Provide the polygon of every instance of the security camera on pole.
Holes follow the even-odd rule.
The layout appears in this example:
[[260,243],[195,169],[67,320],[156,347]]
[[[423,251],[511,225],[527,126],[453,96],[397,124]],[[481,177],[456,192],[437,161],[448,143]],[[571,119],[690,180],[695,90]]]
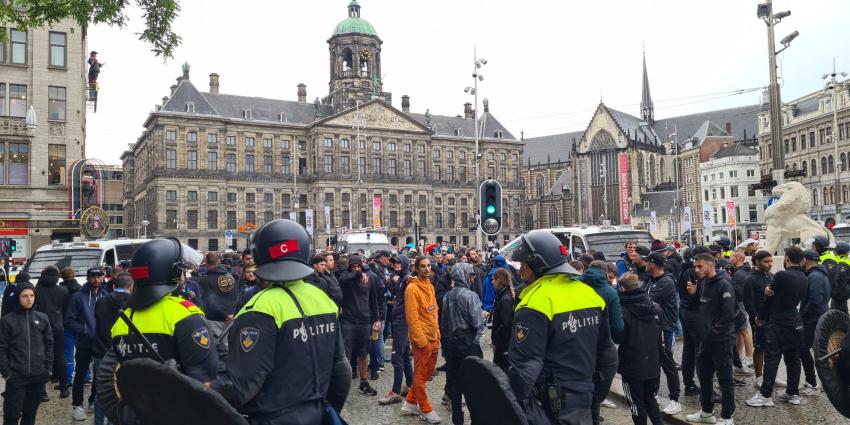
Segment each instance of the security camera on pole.
[[[473,161],[475,172],[475,183],[479,184],[480,166],[479,138],[480,136],[479,124],[478,122],[479,118],[477,113],[478,109],[478,82],[483,80],[484,78],[479,69],[487,63],[486,59],[478,59],[477,54],[477,48],[474,47],[474,70],[472,75],[473,83],[473,87],[466,87],[464,91],[468,94],[474,96],[473,116],[475,132],[475,152]],[[476,231],[475,246],[480,251],[483,245],[483,239],[481,235],[481,229],[483,221],[483,210],[478,212],[477,219],[478,226]],[[479,195],[479,205],[481,200]]]
[[[838,75],[847,78],[848,74],[846,72],[836,71],[835,60],[833,57],[833,69],[831,73],[824,74],[821,78],[827,81],[826,89],[831,91],[830,103],[833,110],[833,125],[831,139],[833,143],[834,155],[836,162],[839,157],[839,145],[840,140],[838,126],[838,104],[837,87],[838,83],[837,79]],[[842,192],[839,176],[844,169],[841,169],[841,164],[836,164],[835,177],[835,218],[836,224],[844,222],[844,218],[841,212]]]

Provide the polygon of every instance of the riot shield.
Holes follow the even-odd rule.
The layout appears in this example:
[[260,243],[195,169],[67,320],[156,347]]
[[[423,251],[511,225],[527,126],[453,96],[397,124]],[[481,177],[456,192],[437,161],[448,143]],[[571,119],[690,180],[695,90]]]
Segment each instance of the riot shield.
[[475,357],[470,356],[465,359],[460,367],[462,391],[468,407],[472,425],[490,425],[494,424],[529,425],[527,420],[511,389],[508,378],[502,370],[491,362]]
[[824,390],[833,406],[844,416],[850,418],[850,338],[847,338],[847,334],[850,330],[850,316],[840,311],[831,309],[820,318],[816,328],[813,348],[816,362],[816,367]]

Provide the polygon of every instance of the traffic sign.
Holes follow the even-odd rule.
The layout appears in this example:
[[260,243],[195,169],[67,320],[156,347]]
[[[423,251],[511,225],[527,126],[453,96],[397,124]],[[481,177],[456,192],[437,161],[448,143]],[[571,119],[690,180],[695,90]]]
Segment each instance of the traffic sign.
[[232,238],[232,231],[228,229],[228,230],[225,231],[225,237],[228,238]]
[[226,240],[225,245],[228,249],[232,246],[233,240],[233,234],[232,230],[228,229],[225,232],[225,238]]

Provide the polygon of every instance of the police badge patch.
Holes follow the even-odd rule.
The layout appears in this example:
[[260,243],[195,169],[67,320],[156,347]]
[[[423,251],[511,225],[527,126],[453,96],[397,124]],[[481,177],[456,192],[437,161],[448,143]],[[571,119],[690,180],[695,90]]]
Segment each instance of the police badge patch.
[[525,324],[521,323],[517,323],[515,327],[515,338],[518,343],[520,343],[524,341],[528,335],[529,329]]
[[192,332],[192,338],[195,343],[199,346],[205,349],[208,349],[210,344],[210,339],[208,331],[206,327],[202,327]]
[[235,283],[234,279],[228,272],[227,274],[221,275],[218,279],[218,284],[219,290],[223,293],[227,293],[233,290]]
[[259,332],[257,328],[250,327],[240,329],[240,344],[243,351],[247,353],[251,351],[255,346],[258,340],[259,336]]

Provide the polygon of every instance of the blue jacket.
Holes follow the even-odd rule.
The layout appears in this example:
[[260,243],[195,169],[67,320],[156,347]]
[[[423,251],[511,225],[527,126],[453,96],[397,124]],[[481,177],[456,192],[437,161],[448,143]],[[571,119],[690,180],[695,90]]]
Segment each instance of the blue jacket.
[[511,271],[508,267],[507,262],[504,256],[499,255],[494,258],[494,262],[493,266],[488,273],[484,281],[482,289],[482,300],[484,311],[491,312],[496,299],[496,293],[495,288],[492,283],[492,277],[497,269],[505,269]]
[[80,290],[71,297],[66,318],[66,326],[76,338],[77,344],[93,344],[96,336],[95,329],[96,331],[95,307],[98,300],[105,297],[106,293],[101,287],[95,295],[87,282]]
[[617,341],[621,336],[624,330],[624,324],[622,310],[620,302],[620,296],[615,288],[608,281],[605,272],[597,268],[589,268],[580,279],[585,283],[593,288],[597,293],[606,303],[606,311],[608,315],[608,322],[610,326],[612,338]]
[[822,265],[817,265],[806,270],[806,274],[808,278],[808,291],[807,295],[803,300],[800,307],[800,314],[804,324],[816,324],[821,316],[829,310],[829,303],[831,296],[831,288],[827,273],[825,269]]
[[616,260],[617,274],[618,279],[627,272],[634,272],[634,267],[629,258],[627,254],[624,251],[620,256],[620,259]]

